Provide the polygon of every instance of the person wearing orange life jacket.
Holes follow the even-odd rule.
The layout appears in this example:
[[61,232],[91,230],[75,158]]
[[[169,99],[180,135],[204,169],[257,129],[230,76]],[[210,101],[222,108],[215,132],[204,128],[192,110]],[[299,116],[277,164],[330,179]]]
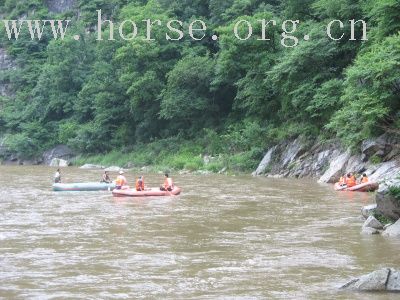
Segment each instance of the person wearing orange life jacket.
[[363,172],[360,182],[361,184],[366,183],[370,182],[369,181],[369,180],[366,174],[364,173]]
[[136,191],[143,191],[145,190],[145,186],[143,176],[139,176],[136,182],[135,189],[136,187]]
[[167,173],[166,172],[165,177],[164,185],[160,187],[160,190],[163,191],[172,191],[174,187],[174,186],[173,182],[171,178],[169,178],[169,174]]
[[123,177],[124,172],[122,170],[118,172],[120,173],[119,174],[115,182],[116,188],[116,189],[120,189],[124,186],[127,185],[127,181],[125,177],[124,175]]
[[352,173],[348,173],[347,175],[346,182],[347,187],[349,188],[354,186],[357,185],[356,179]]

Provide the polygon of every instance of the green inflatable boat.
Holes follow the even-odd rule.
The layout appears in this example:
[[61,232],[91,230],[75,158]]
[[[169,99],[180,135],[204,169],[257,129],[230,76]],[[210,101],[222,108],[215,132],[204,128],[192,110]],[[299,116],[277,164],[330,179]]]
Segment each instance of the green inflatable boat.
[[115,184],[113,183],[106,183],[92,182],[89,182],[85,183],[57,183],[53,184],[53,191],[111,191],[115,189]]

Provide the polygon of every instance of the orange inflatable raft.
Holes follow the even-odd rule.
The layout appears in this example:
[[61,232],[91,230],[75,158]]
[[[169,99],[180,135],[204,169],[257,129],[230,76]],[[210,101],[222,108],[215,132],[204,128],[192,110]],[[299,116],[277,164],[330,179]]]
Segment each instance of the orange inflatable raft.
[[349,188],[346,187],[348,186],[342,186],[337,182],[334,187],[336,191],[350,191],[367,192],[371,192],[376,190],[379,188],[379,184],[374,182],[369,182],[361,184],[359,184]]
[[135,189],[131,189],[113,190],[113,196],[116,197],[145,197],[166,196],[175,196],[180,194],[181,192],[181,188],[177,187],[173,187],[175,188],[171,191],[162,191],[156,188],[149,189],[144,191],[136,191]]

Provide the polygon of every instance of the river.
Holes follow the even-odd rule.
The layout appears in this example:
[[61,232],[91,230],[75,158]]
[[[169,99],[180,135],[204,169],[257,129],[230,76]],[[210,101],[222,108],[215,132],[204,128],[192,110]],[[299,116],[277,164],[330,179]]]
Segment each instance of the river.
[[[0,167],[0,293],[0,298],[9,299],[239,299],[365,299],[366,295],[338,291],[337,287],[353,277],[368,273],[382,267],[400,267],[400,241],[379,236],[360,236],[361,225],[360,208],[375,201],[372,194],[333,191],[332,186],[319,184],[311,180],[254,178],[250,176],[194,175],[172,175],[176,184],[183,188],[183,195],[172,198],[151,198],[143,199],[113,198],[109,192],[51,192],[51,181],[55,169],[43,167]],[[68,168],[62,170],[63,182],[98,181],[102,172]],[[145,174],[146,184],[157,185],[163,181],[163,176],[158,174]],[[369,299],[398,299],[398,294],[368,294]],[[133,183],[134,173],[127,173],[128,182]]]

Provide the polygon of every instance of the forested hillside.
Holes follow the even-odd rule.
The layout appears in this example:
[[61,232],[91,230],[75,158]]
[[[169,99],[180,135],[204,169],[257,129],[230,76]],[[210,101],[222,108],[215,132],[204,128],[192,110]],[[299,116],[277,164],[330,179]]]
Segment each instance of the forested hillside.
[[[396,0],[176,0],[76,0],[73,9],[57,14],[49,11],[45,0],[0,0],[0,11],[3,19],[71,19],[70,34],[63,40],[54,40],[48,31],[41,41],[32,41],[27,31],[22,32],[19,40],[8,40],[2,24],[0,38],[0,48],[4,48],[16,66],[0,72],[0,82],[10,85],[10,92],[0,95],[0,133],[7,148],[23,157],[31,157],[54,145],[67,144],[82,155],[100,155],[114,151],[115,156],[131,153],[135,164],[152,164],[156,159],[178,168],[195,168],[203,162],[197,158],[201,154],[225,156],[225,163],[239,170],[253,169],[269,145],[301,135],[323,141],[338,138],[345,146],[355,147],[364,139],[378,135],[385,131],[399,131],[400,125],[400,1]],[[109,33],[104,23],[103,41],[96,41],[97,9],[102,9],[103,17],[117,23],[127,19],[136,20],[140,37],[146,34],[143,19],[182,20],[185,37],[180,41],[165,40],[166,26],[153,27],[154,41],[144,41],[139,37],[126,42],[118,37],[118,26],[114,28],[116,39],[108,42]],[[282,21],[297,19],[301,21],[295,34],[299,39],[299,45],[290,49],[281,45]],[[234,24],[242,19],[254,24],[254,36],[246,41],[239,40],[233,34]],[[364,19],[368,25],[368,41],[360,41],[360,24],[356,41],[350,41],[350,19]],[[192,40],[187,33],[187,26],[198,18],[207,24],[206,37],[201,41]],[[326,25],[334,19],[343,20],[344,28],[335,27],[335,36],[345,35],[341,41],[331,40],[326,33]],[[260,41],[260,19],[275,20],[278,25],[267,30],[270,41]],[[127,37],[131,31],[127,25],[124,29]],[[75,40],[72,34],[80,34],[80,41]],[[309,42],[302,39],[306,33],[310,36]],[[214,33],[219,37],[216,42],[211,37]]]

